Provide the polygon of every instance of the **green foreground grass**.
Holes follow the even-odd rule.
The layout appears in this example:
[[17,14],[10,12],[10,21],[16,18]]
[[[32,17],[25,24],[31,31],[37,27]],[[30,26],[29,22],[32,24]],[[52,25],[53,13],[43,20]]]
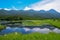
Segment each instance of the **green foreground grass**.
[[23,23],[24,26],[40,26],[45,24],[49,24],[54,26],[58,28],[60,28],[60,20],[55,20],[51,19],[47,19],[45,20],[24,20]]
[[60,40],[60,34],[52,33],[47,34],[35,33],[27,34],[15,33],[10,33],[12,34],[8,34],[1,36],[0,35],[0,40]]

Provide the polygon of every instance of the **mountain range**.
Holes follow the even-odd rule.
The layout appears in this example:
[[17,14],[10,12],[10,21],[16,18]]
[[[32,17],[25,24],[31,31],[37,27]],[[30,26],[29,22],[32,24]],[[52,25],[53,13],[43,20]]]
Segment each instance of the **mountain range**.
[[51,9],[47,11],[43,10],[37,11],[30,9],[32,10],[8,10],[0,9],[0,17],[3,17],[8,16],[6,17],[12,16],[17,17],[17,16],[22,18],[25,19],[60,19],[60,13],[53,9]]

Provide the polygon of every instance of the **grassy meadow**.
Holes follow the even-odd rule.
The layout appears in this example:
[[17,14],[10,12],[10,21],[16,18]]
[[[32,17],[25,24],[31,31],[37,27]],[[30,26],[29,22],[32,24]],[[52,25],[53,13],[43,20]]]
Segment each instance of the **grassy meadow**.
[[0,36],[0,40],[60,40],[60,34],[52,33],[47,34],[35,33],[27,34],[23,34],[15,32],[16,33],[6,34],[2,36]]

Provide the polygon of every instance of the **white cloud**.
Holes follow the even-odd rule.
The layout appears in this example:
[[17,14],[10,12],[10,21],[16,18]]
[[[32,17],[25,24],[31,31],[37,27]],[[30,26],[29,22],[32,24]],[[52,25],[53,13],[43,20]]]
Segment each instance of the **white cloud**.
[[58,11],[59,13],[60,11],[59,7],[60,9],[60,0],[42,0],[42,2],[38,2],[29,6],[31,9],[38,10],[47,10],[54,9]]
[[12,9],[10,8],[0,8],[1,11],[1,9],[8,10],[8,11]]
[[4,8],[4,10],[10,10],[12,9]]
[[25,6],[24,10],[30,10],[32,8],[26,7]]

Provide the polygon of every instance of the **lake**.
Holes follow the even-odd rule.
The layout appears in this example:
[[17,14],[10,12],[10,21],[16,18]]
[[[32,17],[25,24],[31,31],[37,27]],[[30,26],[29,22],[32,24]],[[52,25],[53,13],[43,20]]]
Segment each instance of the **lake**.
[[[47,24],[39,26],[21,26],[19,22],[18,24],[19,21],[15,22],[17,23],[13,22],[7,21],[9,22],[5,21],[3,21],[0,23],[7,26],[6,29],[4,29],[0,31],[0,35],[9,34],[9,33],[18,32],[23,34],[27,34],[31,33],[36,32],[47,34],[51,32],[60,33],[60,29],[57,28],[49,24]],[[13,24],[10,24],[11,23]]]
[[21,27],[6,27],[6,29],[2,30],[0,33],[0,35],[9,34],[9,33],[18,32],[23,34],[27,34],[31,33],[36,32],[47,34],[51,32],[60,33],[60,29],[52,27],[51,28],[51,29],[44,27],[46,28],[42,28],[35,26],[37,27],[31,28],[25,27],[19,28]]

